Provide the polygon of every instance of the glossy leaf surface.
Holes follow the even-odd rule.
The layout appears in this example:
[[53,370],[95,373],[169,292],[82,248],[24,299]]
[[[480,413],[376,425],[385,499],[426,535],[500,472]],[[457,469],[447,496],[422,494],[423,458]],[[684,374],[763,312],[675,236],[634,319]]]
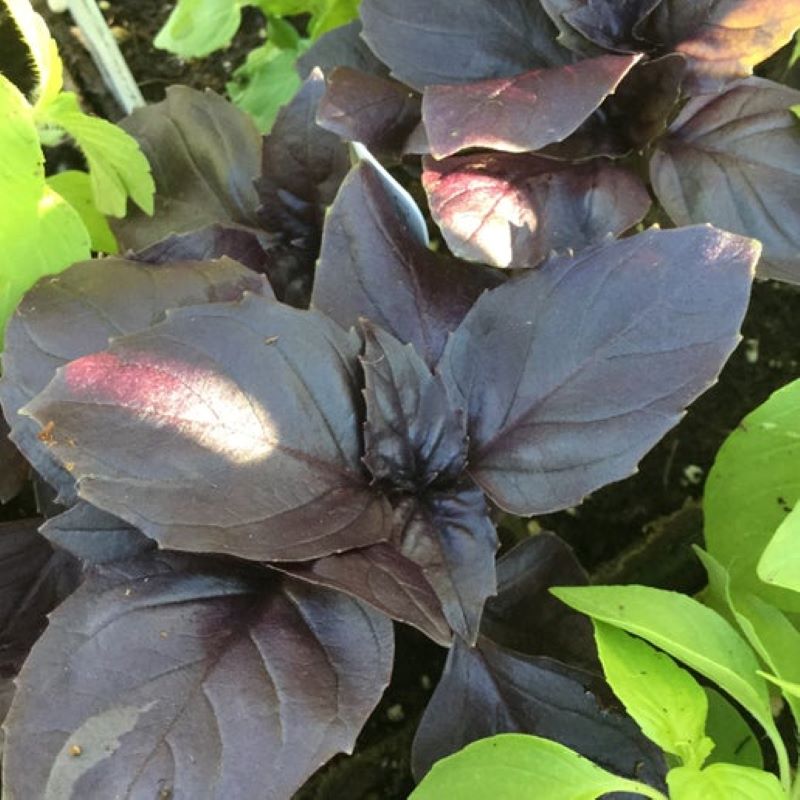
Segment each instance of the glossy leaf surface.
[[460,85],[437,85],[426,88],[423,97],[422,114],[432,155],[439,160],[464,149],[479,147],[513,153],[535,151],[562,140],[575,131],[616,87],[640,57],[607,55],[566,66],[525,72],[510,78],[501,78]]
[[404,343],[411,343],[429,365],[438,361],[449,333],[455,329],[480,293],[501,280],[494,273],[433,253],[420,238],[399,210],[395,199],[376,168],[371,163],[363,162],[353,169],[343,184],[327,220],[311,303],[347,329],[364,317],[380,326]]
[[758,245],[706,226],[676,231],[651,231],[608,245],[587,249],[574,258],[557,258],[481,296],[449,341],[443,360],[444,376],[467,407],[470,442],[470,474],[502,509],[518,514],[539,514],[574,505],[596,488],[632,474],[639,459],[679,420],[685,406],[711,384],[738,340],[738,329],[746,307]]
[[166,322],[142,333],[116,340],[108,350],[71,362],[26,409],[48,432],[47,443],[56,457],[70,464],[82,498],[134,525],[167,548],[224,553],[257,560],[306,560],[384,540],[389,536],[386,502],[368,488],[361,462],[358,409],[357,341],[315,312],[302,312],[253,294],[241,302],[172,311]]
[[752,78],[734,84],[721,94],[696,98],[689,103],[670,127],[668,136],[661,140],[651,164],[651,178],[656,195],[675,223],[681,225],[708,221],[722,228],[759,239],[763,244],[763,257],[758,270],[762,275],[800,284],[800,136],[797,131],[797,121],[789,107],[800,102],[800,92],[764,79]]
[[111,791],[126,799],[168,793],[176,797],[217,798],[256,796],[271,800],[290,797],[306,778],[336,752],[351,750],[357,734],[388,682],[393,657],[391,623],[341,594],[302,584],[261,571],[247,572],[207,559],[167,553],[100,569],[56,614],[23,669],[9,719],[4,764],[4,784],[16,797],[71,798],[100,797]]
[[551,252],[571,248],[576,251],[603,240],[608,234],[618,235],[639,222],[650,207],[650,196],[635,174],[602,159],[574,165],[528,155],[504,154],[483,154],[451,157],[440,161],[429,158],[424,159],[423,184],[428,195],[432,216],[440,227],[450,249],[458,256],[500,267],[531,267],[543,261]]

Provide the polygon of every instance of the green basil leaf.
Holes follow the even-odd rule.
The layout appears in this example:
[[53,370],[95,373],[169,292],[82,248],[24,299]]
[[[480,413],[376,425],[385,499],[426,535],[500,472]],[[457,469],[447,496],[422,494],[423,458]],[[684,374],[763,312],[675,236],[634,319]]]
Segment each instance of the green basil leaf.
[[708,700],[708,714],[706,726],[706,732],[716,745],[708,758],[708,763],[728,762],[759,769],[763,768],[763,757],[758,740],[750,726],[734,706],[723,694],[711,687],[704,687]]
[[776,776],[768,772],[731,764],[713,764],[701,770],[681,766],[670,771],[667,776],[670,800],[786,800],[786,796]]
[[97,210],[93,200],[89,174],[80,170],[67,170],[51,176],[47,178],[48,185],[64,199],[80,216],[91,238],[91,246],[93,250],[110,254],[118,253],[118,247],[116,239],[104,215]]
[[708,705],[706,695],[699,683],[667,655],[616,627],[595,621],[595,637],[605,676],[611,688],[645,735],[665,751],[678,757],[686,765],[700,768],[715,745],[705,734]]
[[[784,588],[796,593],[800,593],[800,503],[796,503],[793,509],[785,518],[778,527],[760,559],[757,568],[757,572],[761,580],[770,585]],[[796,463],[795,468],[800,470],[800,463]]]
[[167,50],[185,59],[201,57],[228,45],[236,33],[241,23],[241,8],[243,4],[237,0],[179,0],[166,22],[156,36],[154,43],[156,47]]

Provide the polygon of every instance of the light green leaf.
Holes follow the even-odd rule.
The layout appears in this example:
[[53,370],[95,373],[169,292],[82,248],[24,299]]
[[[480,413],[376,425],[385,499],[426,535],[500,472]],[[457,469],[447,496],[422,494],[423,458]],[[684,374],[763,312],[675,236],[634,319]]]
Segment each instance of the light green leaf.
[[724,443],[708,476],[704,499],[706,550],[728,570],[735,585],[761,596],[769,602],[787,611],[800,612],[800,595],[764,584],[757,576],[756,567],[773,534],[800,497],[800,379],[777,391],[762,405],[746,417]]
[[667,774],[667,783],[669,788],[670,800],[786,800],[786,796],[776,776],[768,772],[731,764],[713,764],[701,770],[684,767],[675,768]]
[[795,697],[800,698],[800,683],[796,683],[781,679],[774,675],[760,671],[759,675],[782,689],[784,693]]
[[37,108],[46,106],[55,99],[63,85],[63,66],[55,43],[43,18],[35,12],[29,0],[4,0],[30,51],[38,80],[38,84],[35,90],[35,104]]
[[700,768],[713,747],[713,743],[705,734],[706,719],[708,707],[706,694],[696,680],[664,653],[660,652],[642,640],[634,637],[615,627],[595,621],[595,639],[606,679],[614,693],[622,702],[629,715],[633,718],[647,737],[668,753],[678,756],[685,765]]
[[232,82],[227,84],[227,90],[232,100],[237,106],[250,114],[261,132],[266,133],[272,126],[280,108],[288,102],[300,87],[301,81],[295,69],[295,61],[307,44],[306,40],[301,40],[301,47],[297,50],[282,50],[268,41],[262,46],[250,52],[245,63],[234,72]]
[[739,712],[721,693],[711,687],[704,687],[708,700],[708,714],[706,726],[706,732],[716,745],[708,758],[709,763],[728,762],[759,769],[763,767],[763,757],[757,737]]
[[551,592],[572,607],[596,619],[621,628],[654,644],[712,681],[738,701],[761,724],[776,749],[783,779],[788,784],[790,777],[788,754],[773,720],[766,683],[756,674],[759,667],[755,654],[730,624],[718,614],[689,597],[673,592],[641,586],[621,586],[561,587]]
[[348,23],[357,18],[360,0],[324,0],[319,11],[313,17],[309,26],[309,35],[313,41],[328,31]]
[[89,175],[85,172],[78,170],[67,170],[51,176],[47,179],[47,184],[77,211],[89,233],[93,250],[110,254],[118,253],[118,247],[116,239],[108,224],[107,220],[97,209],[94,204],[92,195]]
[[179,0],[166,22],[156,36],[154,43],[156,47],[167,50],[185,59],[202,57],[229,44],[241,24],[241,6],[247,4],[236,0]]
[[766,548],[758,564],[757,572],[762,581],[768,584],[784,588],[796,593],[800,593],[800,503],[796,503],[792,510],[781,523]]
[[44,115],[39,121],[62,129],[74,139],[86,158],[88,164],[94,203],[98,210],[105,214],[120,217],[125,215],[128,195],[146,214],[152,214],[155,187],[147,160],[134,139],[119,127],[105,120],[84,114],[79,108],[77,98],[73,93],[63,93],[48,106]]
[[437,762],[408,800],[523,800],[591,800],[610,792],[629,792],[660,800],[666,800],[663,794],[644,784],[615,776],[562,745],[542,738],[518,734],[504,734],[474,742],[455,754]]
[[[714,592],[723,598],[749,643],[767,666],[780,677],[792,681],[800,680],[800,634],[782,612],[751,593],[740,590],[733,584],[728,572],[708,554],[696,547],[697,554],[708,572],[710,583],[714,588]],[[796,721],[800,724],[800,702],[795,698],[787,698]]]
[[76,261],[90,257],[89,236],[78,214],[45,183],[43,154],[39,145],[32,109],[23,96],[8,80],[0,76],[0,190],[0,322],[0,346],[7,321],[22,296],[41,276],[61,271]]

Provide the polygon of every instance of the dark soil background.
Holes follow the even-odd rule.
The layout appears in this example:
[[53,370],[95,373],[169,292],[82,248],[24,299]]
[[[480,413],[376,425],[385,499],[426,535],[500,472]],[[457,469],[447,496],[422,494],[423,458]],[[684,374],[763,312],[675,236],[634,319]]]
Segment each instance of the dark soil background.
[[[759,282],[755,287],[741,343],[722,374],[720,381],[693,405],[682,422],[644,460],[637,475],[595,493],[578,508],[530,521],[502,518],[500,527],[505,546],[539,527],[555,531],[573,546],[584,565],[601,581],[641,582],[691,592],[703,587],[703,572],[687,545],[702,541],[702,515],[699,508],[704,479],[722,441],[747,413],[766,399],[771,392],[798,376],[800,329],[800,291],[783,284]],[[297,795],[298,800],[401,800],[413,787],[408,768],[409,749],[415,726],[441,670],[445,653],[412,630],[398,627],[397,659],[393,683],[362,734],[355,756],[338,758]],[[233,71],[244,59],[248,51],[263,40],[263,18],[253,9],[244,9],[244,23],[230,49],[201,60],[185,62],[152,47],[152,40],[168,15],[172,5],[161,0],[114,0],[100,4],[147,101],[159,101],[170,84],[181,83],[222,92]],[[42,9],[58,40],[64,61],[88,108],[115,120],[121,114],[91,63],[68,16],[55,16]],[[0,57],[19,76],[24,73],[25,54],[5,36],[0,17]],[[0,514],[6,518],[30,514],[34,496],[28,492]]]

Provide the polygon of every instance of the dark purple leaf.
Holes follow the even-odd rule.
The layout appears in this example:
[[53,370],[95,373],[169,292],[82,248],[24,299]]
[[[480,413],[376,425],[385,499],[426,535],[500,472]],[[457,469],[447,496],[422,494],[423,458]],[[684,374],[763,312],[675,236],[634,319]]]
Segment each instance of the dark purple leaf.
[[384,540],[390,531],[386,501],[369,489],[361,462],[358,340],[315,312],[300,311],[254,294],[240,302],[196,307],[170,312],[167,321],[144,332],[115,340],[108,350],[70,362],[25,410],[43,426],[52,452],[77,477],[80,497],[121,518],[170,549],[224,553],[254,560],[307,560]]
[[375,167],[363,161],[353,169],[343,184],[327,219],[311,303],[346,328],[355,325],[362,316],[382,327],[404,343],[411,343],[429,364],[436,364],[450,331],[454,330],[481,292],[501,280],[496,273],[433,253],[417,235],[397,208],[391,193]]
[[687,57],[689,62],[687,77],[687,88],[694,94],[718,92],[727,81],[751,75],[753,67],[775,52],[789,40],[800,26],[800,4],[794,1],[774,0],[662,0],[644,27],[643,36]]
[[446,618],[453,631],[471,644],[477,637],[481,614],[486,598],[496,593],[496,576],[494,556],[498,543],[495,529],[489,517],[483,495],[478,488],[469,485],[431,494],[422,501],[410,498],[401,502],[395,510],[396,521],[394,543],[401,553],[421,567],[424,574],[440,600]]
[[154,557],[100,568],[51,618],[50,625],[23,668],[8,720],[3,787],[18,798],[167,798],[287,800],[315,770],[337,752],[351,750],[356,737],[389,680],[393,648],[391,622],[346,596],[260,571],[243,572],[210,559],[164,553]]
[[97,564],[132,558],[138,556],[155,547],[155,542],[145,536],[139,531],[118,518],[99,509],[84,501],[78,501],[75,505],[58,515],[47,520],[40,530],[42,535],[53,544],[84,562],[91,564]]
[[565,66],[531,71],[509,78],[487,80],[465,85],[438,85],[427,88],[423,94],[422,112],[431,152],[435,158],[443,158],[466,148],[480,147],[508,152],[536,151],[555,142],[560,142],[576,130],[617,86],[639,59],[640,55],[606,55]]
[[572,55],[555,42],[556,30],[537,0],[461,0],[456,8],[447,0],[362,0],[360,11],[366,41],[379,58],[390,67],[394,77],[420,90],[431,84],[467,83],[488,78],[508,77],[528,70],[567,63]]
[[632,473],[641,457],[679,420],[686,405],[710,386],[738,341],[738,329],[747,306],[753,270],[759,248],[755,242],[704,225],[677,231],[652,230],[608,245],[590,248],[574,258],[555,258],[481,297],[448,343],[442,362],[444,374],[467,407],[470,442],[470,474],[502,509],[521,515],[542,514],[577,504],[589,492]]
[[121,124],[137,139],[150,163],[157,190],[154,216],[150,217],[136,209],[131,209],[125,218],[113,221],[114,231],[122,248],[139,250],[173,233],[182,233],[215,223],[232,222],[245,225],[255,225],[259,200],[252,183],[260,173],[259,158],[261,139],[251,117],[211,91],[201,92],[181,85],[168,88],[166,101],[137,110]]
[[452,637],[439,600],[419,566],[402,555],[389,544],[382,543],[373,546],[330,556],[311,562],[276,565],[277,569],[307,582],[343,592],[365,602],[394,619],[412,625],[443,646],[449,646]]
[[581,667],[600,674],[601,670],[597,657],[592,625],[585,615],[577,613],[554,597],[548,589],[555,585],[586,585],[589,578],[569,546],[554,534],[542,532],[525,540],[501,557],[497,563],[498,594],[487,601],[481,623],[481,633],[498,645],[532,656],[548,656],[577,667]]
[[18,415],[18,410],[45,388],[59,367],[72,360],[106,348],[109,338],[146,329],[163,318],[167,309],[237,299],[246,291],[272,295],[265,279],[229,259],[207,262],[183,262],[156,266],[115,258],[108,258],[78,263],[59,275],[43,278],[21,301],[7,328],[0,397],[4,412],[12,427],[12,438],[36,470],[59,491],[59,501],[68,506],[76,500],[74,479],[51,455],[38,426],[29,419]]
[[327,75],[334,68],[340,66],[347,67],[374,75],[388,76],[389,69],[376,58],[361,36],[362,26],[359,19],[348,24],[332,29],[319,38],[296,62],[296,67],[302,79],[306,79],[317,66]]
[[502,267],[533,267],[555,250],[578,250],[629,229],[643,218],[650,206],[650,195],[634,172],[604,160],[594,160],[580,164],[571,164],[524,154],[479,154],[453,157],[438,161],[428,157],[424,161],[423,184],[427,193],[433,218],[440,227],[450,249],[458,256]]
[[466,425],[463,413],[451,405],[445,386],[440,377],[433,374],[411,345],[403,345],[388,333],[367,322],[361,322],[366,346],[361,361],[365,379],[366,419],[364,430],[364,462],[376,480],[413,492],[423,492],[433,484],[443,485],[457,480],[465,468],[467,450]]
[[281,109],[270,134],[264,138],[261,175],[256,183],[260,204],[258,212],[260,224],[265,230],[278,234],[277,248],[273,245],[272,255],[279,260],[280,281],[288,287],[282,299],[294,305],[304,307],[308,305],[315,263],[317,259],[326,207],[332,203],[341,182],[349,169],[350,162],[347,146],[335,135],[316,124],[317,109],[325,90],[325,82],[320,71],[315,69],[289,104]]
[[662,0],[541,0],[543,6],[560,31],[559,41],[565,46],[580,52],[591,52],[599,47],[616,51],[635,51],[643,48],[642,41],[635,35],[637,27]]
[[421,120],[421,101],[419,95],[395,80],[362,72],[346,67],[338,67],[329,74],[325,93],[320,102],[317,114],[317,123],[347,141],[359,141],[377,155],[398,158],[408,137]]
[[679,225],[708,221],[723,228],[762,240],[764,249],[759,271],[761,275],[800,283],[800,136],[797,119],[788,108],[800,103],[800,92],[767,80],[752,78],[731,85],[723,94],[696,98],[689,102],[669,129],[669,135],[659,141],[657,150],[651,162],[651,179],[658,198],[671,218]]
[[666,766],[662,752],[644,736],[633,721],[605,704],[605,687],[598,677],[547,658],[525,656],[495,644],[482,636],[477,648],[470,648],[457,640],[450,652],[443,676],[430,701],[418,728],[412,751],[412,768],[418,781],[436,761],[459,750],[472,741],[500,733],[515,732],[532,734],[560,742],[616,774],[641,780],[663,789]]
[[79,579],[78,563],[65,553],[54,552],[47,540],[36,532],[41,519],[26,519],[19,521],[0,523],[0,675],[15,674],[25,658],[29,649],[47,625],[47,614],[77,586]]
[[14,498],[23,488],[28,478],[28,466],[23,456],[8,438],[10,430],[4,415],[0,412],[0,503],[5,503]]

